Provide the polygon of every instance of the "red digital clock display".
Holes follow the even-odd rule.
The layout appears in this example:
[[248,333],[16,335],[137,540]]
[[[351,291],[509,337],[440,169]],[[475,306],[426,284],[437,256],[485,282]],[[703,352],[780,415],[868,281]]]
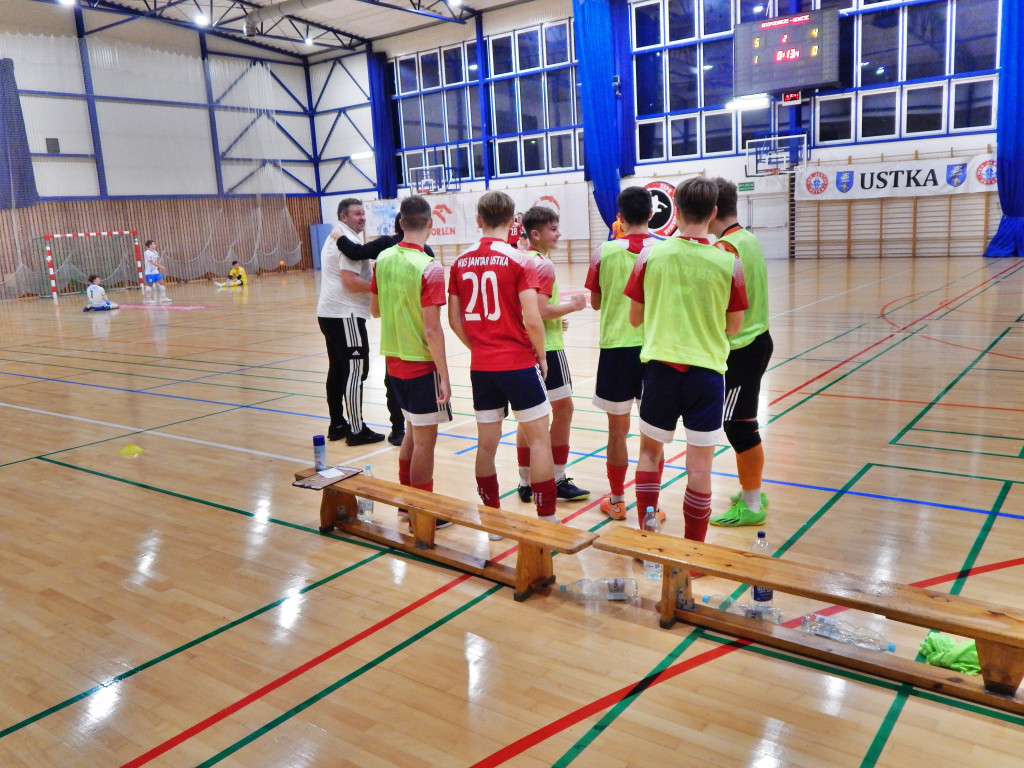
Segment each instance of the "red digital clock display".
[[738,25],[735,30],[734,51],[734,94],[738,96],[756,93],[775,92],[832,84],[838,80],[838,12],[833,9],[826,9]]

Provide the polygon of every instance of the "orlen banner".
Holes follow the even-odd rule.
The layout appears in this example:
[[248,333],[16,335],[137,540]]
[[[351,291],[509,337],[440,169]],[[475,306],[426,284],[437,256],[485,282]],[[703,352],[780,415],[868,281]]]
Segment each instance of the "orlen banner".
[[[504,190],[515,202],[516,213],[524,213],[534,205],[546,206],[558,212],[560,217],[560,229],[563,239],[589,239],[588,186],[585,182]],[[425,196],[433,209],[433,228],[428,242],[434,244],[471,244],[479,238],[481,233],[476,224],[476,204],[483,191],[431,195]],[[385,200],[365,203],[367,218],[366,232],[368,237],[392,232],[394,215],[401,201]]]
[[995,155],[988,154],[967,158],[951,158],[871,164],[859,164],[855,166],[823,166],[798,169],[795,178],[796,200],[825,200],[858,199],[900,196],[944,195],[997,190],[997,173]]

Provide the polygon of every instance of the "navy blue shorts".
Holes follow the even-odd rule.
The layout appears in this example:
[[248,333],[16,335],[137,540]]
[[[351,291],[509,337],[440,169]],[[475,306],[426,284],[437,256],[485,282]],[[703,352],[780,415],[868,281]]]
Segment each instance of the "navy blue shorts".
[[630,414],[634,400],[639,400],[642,392],[645,364],[640,361],[641,346],[631,347],[600,349],[593,405],[604,412],[615,415]]
[[572,383],[566,355],[564,350],[546,351],[546,360],[548,372],[547,377],[544,381],[549,402],[571,397],[572,393]]
[[418,377],[405,379],[389,376],[391,388],[407,422],[413,426],[428,426],[447,422],[452,420],[450,404],[439,405],[436,400],[440,395],[440,376],[434,371]]
[[724,396],[724,374],[700,367],[692,367],[684,372],[658,361],[652,360],[646,366],[640,409],[640,430],[642,434],[664,443],[672,442],[678,420],[682,418],[688,444],[696,446],[711,446],[725,443],[723,424]]
[[474,409],[478,423],[490,423],[499,422],[507,415],[506,406],[510,404],[517,420],[521,422],[528,422],[549,414],[551,410],[544,384],[536,367],[510,371],[471,371]]
[[773,341],[769,332],[765,331],[746,346],[730,352],[727,363],[728,367],[725,376],[726,395],[725,420],[748,420],[757,419],[761,380],[766,370],[773,351]]

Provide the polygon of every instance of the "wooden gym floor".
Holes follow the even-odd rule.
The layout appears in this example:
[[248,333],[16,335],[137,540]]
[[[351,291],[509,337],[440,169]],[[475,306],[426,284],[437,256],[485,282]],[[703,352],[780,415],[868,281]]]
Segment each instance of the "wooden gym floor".
[[[179,767],[688,766],[814,767],[1021,766],[1024,722],[1016,717],[688,627],[660,630],[651,606],[658,587],[641,581],[643,606],[581,606],[556,593],[515,604],[512,590],[347,537],[317,534],[318,494],[290,486],[293,470],[311,464],[311,436],[326,431],[324,343],[316,325],[314,272],[257,276],[248,289],[216,292],[208,282],[169,286],[170,307],[83,314],[78,297],[0,303],[0,763],[4,768]],[[769,538],[776,555],[1024,608],[1024,420],[1022,414],[1024,262],[958,258],[769,262],[775,353],[762,395]],[[599,532],[611,525],[596,508],[604,486],[604,416],[590,405],[596,359],[597,315],[587,310],[571,317],[568,352],[577,391],[570,474],[592,499],[558,506],[565,523]],[[472,499],[474,435],[466,350],[449,337],[456,417],[437,442],[436,490]],[[639,564],[589,549],[554,561],[560,584],[584,577],[642,575]],[[386,443],[359,449],[331,443],[331,462],[372,465],[378,476],[397,478],[397,450]],[[681,534],[684,442],[669,448],[662,502],[669,514],[668,531]],[[914,658],[925,631],[850,612],[844,619],[881,630],[905,657]],[[737,487],[733,451],[723,446],[715,465],[714,512],[723,512]],[[381,360],[374,358],[365,397],[369,423],[386,431]],[[509,560],[510,545],[456,527],[438,538]],[[533,513],[515,498],[515,451],[510,437],[498,455],[506,508]],[[708,541],[746,548],[756,529],[711,529]],[[563,293],[581,289],[586,265],[559,266]],[[822,606],[780,594],[776,600],[789,620]],[[695,583],[705,593],[730,593],[737,585],[707,577]],[[112,290],[113,301],[137,304],[138,294]],[[396,512],[378,505],[377,518],[393,521]]]

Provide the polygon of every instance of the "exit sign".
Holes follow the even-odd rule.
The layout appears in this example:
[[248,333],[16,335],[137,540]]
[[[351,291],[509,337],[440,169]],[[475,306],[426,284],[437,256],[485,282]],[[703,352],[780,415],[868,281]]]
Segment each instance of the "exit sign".
[[748,182],[741,182],[737,184],[737,188],[739,192],[750,192],[754,191],[755,186],[755,182],[750,181]]

